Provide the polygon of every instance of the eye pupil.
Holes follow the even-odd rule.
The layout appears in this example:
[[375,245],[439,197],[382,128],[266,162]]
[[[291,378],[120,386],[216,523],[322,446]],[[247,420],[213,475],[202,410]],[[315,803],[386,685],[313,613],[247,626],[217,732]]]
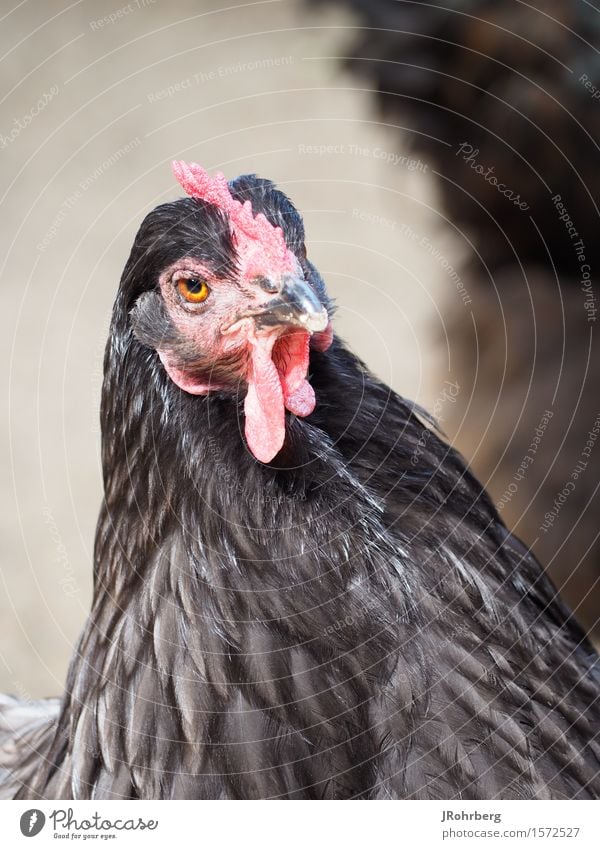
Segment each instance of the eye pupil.
[[203,284],[199,279],[195,278],[187,281],[187,288],[191,293],[196,294],[201,291]]

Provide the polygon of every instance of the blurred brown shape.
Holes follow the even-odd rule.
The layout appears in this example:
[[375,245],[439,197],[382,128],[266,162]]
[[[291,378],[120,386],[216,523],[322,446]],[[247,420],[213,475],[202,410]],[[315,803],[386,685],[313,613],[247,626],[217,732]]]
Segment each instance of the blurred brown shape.
[[[583,454],[600,410],[595,379],[600,369],[594,337],[597,305],[593,279],[600,257],[598,228],[600,109],[599,12],[587,3],[547,0],[534,6],[510,0],[453,0],[442,7],[414,0],[348,0],[364,25],[351,47],[350,67],[371,82],[386,118],[402,126],[402,141],[429,159],[437,175],[444,214],[470,246],[471,257],[463,269],[463,279],[472,297],[471,312],[461,304],[449,318],[448,339],[453,377],[462,385],[460,397],[444,427],[491,491],[506,522],[532,546],[587,629],[597,628],[600,606],[600,546],[598,539],[600,447]],[[514,480],[546,408],[554,414],[522,479]],[[518,485],[508,501],[500,502],[510,484]]]
[[582,623],[598,635],[600,559],[598,531],[600,448],[600,406],[596,389],[600,380],[600,363],[591,332],[584,332],[580,291],[567,285],[560,291],[556,280],[540,269],[532,269],[526,277],[517,269],[499,272],[495,279],[497,291],[480,285],[474,293],[472,315],[461,307],[454,310],[448,325],[453,371],[463,388],[456,405],[449,405],[444,426],[490,492],[505,523],[531,546]]

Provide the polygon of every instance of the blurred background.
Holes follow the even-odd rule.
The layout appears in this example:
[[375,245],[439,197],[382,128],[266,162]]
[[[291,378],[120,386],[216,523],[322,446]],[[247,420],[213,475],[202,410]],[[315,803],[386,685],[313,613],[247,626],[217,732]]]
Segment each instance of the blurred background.
[[151,207],[180,195],[169,167],[173,157],[194,160],[229,177],[252,171],[275,180],[304,214],[310,253],[338,304],[336,329],[382,379],[430,411],[488,488],[503,518],[535,551],[586,628],[597,638],[600,612],[600,445],[600,365],[596,344],[600,119],[599,14],[587,1],[455,0],[437,5],[411,0],[351,0],[327,3],[275,0],[227,5],[203,0],[33,2],[0,5],[0,154],[2,369],[0,529],[0,690],[28,697],[62,693],[67,664],[90,603],[94,529],[101,496],[98,412],[104,349],[113,297],[137,227]]

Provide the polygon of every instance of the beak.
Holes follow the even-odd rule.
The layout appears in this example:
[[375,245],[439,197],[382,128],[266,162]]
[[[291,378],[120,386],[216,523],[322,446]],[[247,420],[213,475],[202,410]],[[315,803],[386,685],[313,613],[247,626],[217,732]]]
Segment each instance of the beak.
[[290,325],[300,327],[312,333],[324,330],[327,326],[329,318],[325,308],[310,285],[302,278],[289,275],[285,275],[282,280],[282,284],[276,296],[262,308],[252,313],[257,327],[270,327],[284,325]]

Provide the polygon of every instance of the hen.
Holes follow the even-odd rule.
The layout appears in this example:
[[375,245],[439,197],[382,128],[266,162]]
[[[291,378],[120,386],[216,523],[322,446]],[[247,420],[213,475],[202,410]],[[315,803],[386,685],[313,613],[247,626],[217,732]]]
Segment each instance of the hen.
[[533,557],[503,526],[484,490],[421,413],[377,380],[331,331],[332,308],[323,281],[305,253],[303,221],[287,197],[268,180],[244,175],[227,184],[221,174],[211,179],[199,166],[175,162],[175,173],[190,197],[155,208],[141,225],[118,289],[106,355],[101,417],[105,495],[96,535],[93,607],[72,660],[62,702],[23,703],[6,696],[0,703],[0,795],[19,798],[418,798],[597,798],[600,794],[598,734],[600,713],[598,659]]

